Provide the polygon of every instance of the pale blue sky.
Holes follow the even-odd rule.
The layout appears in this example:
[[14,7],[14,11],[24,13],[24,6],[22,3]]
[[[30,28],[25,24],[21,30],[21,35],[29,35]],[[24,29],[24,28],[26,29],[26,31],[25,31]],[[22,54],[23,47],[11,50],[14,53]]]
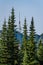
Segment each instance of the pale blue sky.
[[19,11],[20,13],[21,26],[23,27],[24,19],[26,16],[27,20],[28,31],[29,29],[30,24],[32,15],[34,17],[34,21],[35,25],[36,33],[39,34],[43,33],[43,0],[0,0],[0,29],[2,29],[2,25],[5,17],[7,20],[9,15],[10,15],[11,9],[13,6],[15,9],[16,22],[17,26],[19,22]]

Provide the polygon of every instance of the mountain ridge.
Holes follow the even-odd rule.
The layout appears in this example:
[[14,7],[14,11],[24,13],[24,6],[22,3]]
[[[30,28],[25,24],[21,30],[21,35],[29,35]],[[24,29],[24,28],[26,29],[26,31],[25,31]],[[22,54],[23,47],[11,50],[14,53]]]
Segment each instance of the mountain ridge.
[[[16,36],[17,40],[19,40],[22,45],[23,33],[18,32],[20,31],[16,31]],[[40,35],[36,34],[35,37],[35,41],[38,43],[41,39],[43,43],[43,34]],[[0,29],[0,37],[1,35],[2,29],[1,31]],[[28,35],[28,37],[29,37],[29,36]]]

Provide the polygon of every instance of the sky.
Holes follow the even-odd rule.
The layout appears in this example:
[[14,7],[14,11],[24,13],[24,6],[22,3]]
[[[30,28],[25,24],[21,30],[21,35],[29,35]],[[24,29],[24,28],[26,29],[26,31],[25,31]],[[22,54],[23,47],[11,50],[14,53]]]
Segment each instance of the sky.
[[33,15],[34,19],[34,24],[36,32],[36,34],[40,34],[39,35],[43,33],[43,0],[0,0],[0,31],[2,28],[2,26],[4,22],[4,18],[6,18],[7,21],[10,14],[11,16],[11,10],[13,6],[15,10],[15,16],[16,18],[15,25],[16,23],[19,30],[19,12],[20,14],[21,27],[23,28],[24,20],[26,16],[27,22],[28,31],[29,33],[29,28],[31,21]]

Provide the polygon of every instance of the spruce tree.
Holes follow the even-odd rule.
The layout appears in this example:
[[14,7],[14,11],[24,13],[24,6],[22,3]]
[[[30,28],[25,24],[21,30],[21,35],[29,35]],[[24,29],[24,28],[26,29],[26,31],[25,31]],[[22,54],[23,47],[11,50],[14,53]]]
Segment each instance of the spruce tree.
[[3,63],[1,63],[2,55],[2,40],[0,36],[0,65]]
[[35,33],[34,23],[33,16],[32,18],[30,28],[30,35],[29,36],[32,43],[34,43]]
[[16,32],[16,28],[15,21],[15,17],[14,8],[12,8],[11,17],[9,18],[8,27],[8,33],[7,31],[8,35],[8,51],[9,49],[8,53],[9,51],[9,56],[11,56],[7,59],[9,59],[8,63],[12,65],[18,65],[18,51],[19,53],[18,45],[18,41],[15,34]]
[[40,40],[37,51],[37,56],[39,61],[41,65],[43,64],[43,44],[41,40]]
[[28,52],[27,47],[27,42],[28,44],[27,35],[27,29],[26,18],[25,18],[24,22],[23,33],[24,33],[23,38],[23,43],[22,47],[23,49],[22,50],[23,54],[23,58],[22,61],[23,59],[22,65],[28,65],[28,59],[27,50]]
[[24,48],[23,46],[24,50],[26,49],[27,41],[27,26],[26,21],[27,23],[26,19],[26,17],[24,21],[23,33],[23,42]]
[[7,45],[7,31],[6,24],[6,20],[4,20],[4,22],[2,30],[2,34],[1,39],[2,37],[1,48],[1,63],[0,61],[1,64],[0,65],[8,65],[7,62],[8,55],[8,51],[7,48],[8,50]]
[[29,46],[28,50],[30,51],[28,53],[29,57],[28,55],[29,65],[37,65],[38,61],[37,63],[36,56],[36,47],[34,39],[35,38],[35,34],[34,23],[33,16],[32,18],[30,27],[30,31],[29,40]]
[[8,23],[7,34],[7,41],[8,53],[8,65],[12,65],[11,62],[12,58],[11,57],[12,51],[11,53],[12,49],[11,38],[11,22],[10,17],[9,15]]

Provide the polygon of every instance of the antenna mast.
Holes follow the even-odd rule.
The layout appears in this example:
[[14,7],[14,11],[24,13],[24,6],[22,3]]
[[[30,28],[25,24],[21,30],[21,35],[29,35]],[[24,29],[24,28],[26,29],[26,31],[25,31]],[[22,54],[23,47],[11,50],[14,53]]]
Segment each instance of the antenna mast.
[[20,16],[20,11],[19,13],[19,32],[21,32],[21,27]]

